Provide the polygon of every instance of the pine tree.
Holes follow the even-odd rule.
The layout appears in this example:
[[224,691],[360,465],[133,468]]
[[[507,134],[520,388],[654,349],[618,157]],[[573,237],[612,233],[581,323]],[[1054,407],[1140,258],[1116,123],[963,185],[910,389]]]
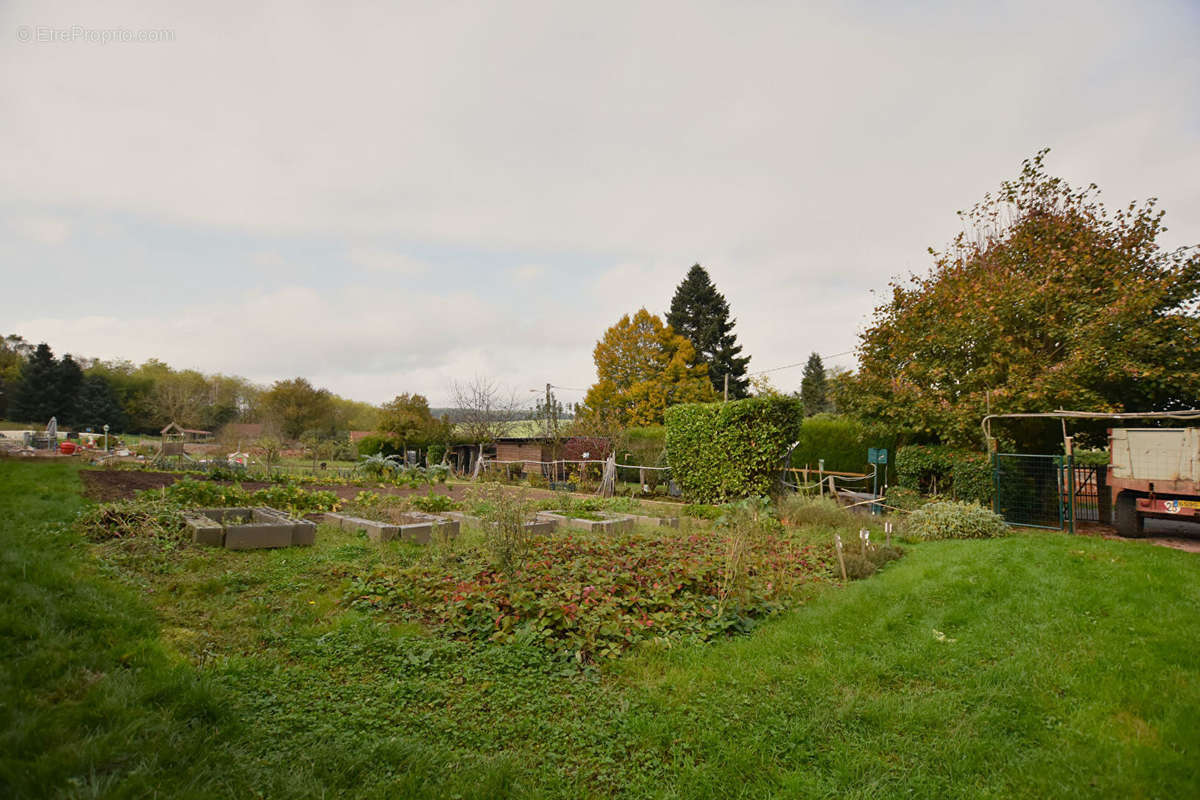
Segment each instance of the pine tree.
[[77,397],[74,420],[75,426],[100,430],[107,423],[113,431],[125,431],[127,423],[127,418],[108,381],[101,375],[88,375],[83,378]]
[[83,383],[84,375],[79,365],[70,354],[65,354],[58,364],[58,381],[56,409],[54,413],[61,424],[74,425],[77,421],[76,414],[78,396]]
[[725,297],[717,291],[705,269],[696,263],[676,289],[666,320],[675,332],[687,338],[693,345],[701,362],[707,364],[710,381],[717,394],[723,393],[727,375],[729,383],[729,395],[732,400],[749,397],[749,382],[746,376],[746,366],[751,358],[739,356],[742,347],[736,344],[736,336],[733,331],[736,320],[729,318],[730,309]]
[[59,364],[48,344],[43,343],[38,345],[22,367],[11,405],[10,414],[13,419],[23,422],[45,423],[58,412],[59,389]]
[[804,369],[801,386],[801,398],[803,403],[805,415],[810,416],[828,410],[829,406],[827,375],[820,356],[814,352],[810,356]]

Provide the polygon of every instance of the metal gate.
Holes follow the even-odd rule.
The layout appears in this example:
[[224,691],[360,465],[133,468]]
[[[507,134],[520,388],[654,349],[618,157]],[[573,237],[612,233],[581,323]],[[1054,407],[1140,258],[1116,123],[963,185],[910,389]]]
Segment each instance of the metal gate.
[[1063,456],[1018,454],[995,454],[994,459],[995,509],[1008,524],[1059,530],[1069,527],[1073,530],[1074,469],[1065,467]]

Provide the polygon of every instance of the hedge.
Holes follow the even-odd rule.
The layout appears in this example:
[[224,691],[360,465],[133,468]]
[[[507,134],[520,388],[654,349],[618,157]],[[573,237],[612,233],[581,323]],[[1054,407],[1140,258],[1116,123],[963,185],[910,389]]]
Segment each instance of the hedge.
[[991,506],[994,488],[993,471],[988,457],[982,453],[937,445],[910,445],[899,449],[896,455],[895,464],[899,485],[928,494],[933,493],[950,496],[955,499]]
[[846,415],[818,414],[805,419],[792,455],[791,466],[816,468],[822,459],[826,470],[867,473],[872,472],[868,460],[868,449],[873,448],[886,448],[889,455],[888,469],[880,470],[880,483],[891,483],[889,474],[894,475],[893,464],[899,447],[911,441],[914,434],[877,423],[868,423]]
[[776,493],[782,458],[799,433],[803,416],[801,407],[797,399],[782,397],[756,397],[727,403],[685,404],[669,407],[665,413],[667,459],[673,477],[687,501],[703,503],[717,503]]

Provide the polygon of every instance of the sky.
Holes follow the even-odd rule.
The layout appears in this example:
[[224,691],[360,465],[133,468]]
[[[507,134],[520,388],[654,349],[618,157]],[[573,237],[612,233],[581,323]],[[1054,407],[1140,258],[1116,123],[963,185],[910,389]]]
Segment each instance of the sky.
[[1110,207],[1155,196],[1166,213],[1166,246],[1200,244],[1200,2],[763,2],[69,3],[0,1],[0,330],[88,358],[162,359],[176,367],[242,375],[265,384],[299,375],[346,397],[378,403],[404,392],[421,392],[436,406],[449,404],[451,381],[488,376],[520,395],[553,382],[562,401],[578,402],[595,377],[591,351],[608,326],[643,307],[661,315],[691,264],[702,263],[730,304],[751,371],[767,370],[777,389],[797,389],[802,369],[775,369],[821,352],[828,366],[854,367],[854,344],[892,279],[930,268],[929,247],[942,248],[962,229],[958,216],[1047,146],[1047,170],[1077,185],[1097,183]]

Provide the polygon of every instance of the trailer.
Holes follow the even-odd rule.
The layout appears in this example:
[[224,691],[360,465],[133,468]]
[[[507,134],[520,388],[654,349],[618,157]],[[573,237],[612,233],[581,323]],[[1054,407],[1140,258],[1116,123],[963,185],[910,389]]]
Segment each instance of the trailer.
[[1144,536],[1144,521],[1148,518],[1184,520],[1200,524],[1200,427],[1182,428],[1118,428],[1109,430],[1110,459],[1108,483],[1112,495],[1115,525],[1121,535],[1131,537]]

